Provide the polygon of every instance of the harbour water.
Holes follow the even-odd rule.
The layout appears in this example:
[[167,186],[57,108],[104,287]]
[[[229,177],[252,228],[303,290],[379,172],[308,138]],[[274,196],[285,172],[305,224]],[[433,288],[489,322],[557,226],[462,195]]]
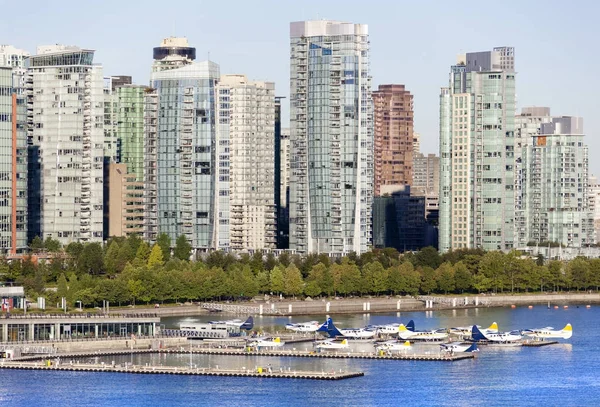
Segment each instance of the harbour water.
[[[304,381],[289,379],[266,379],[123,374],[4,370],[0,371],[0,405],[21,406],[43,405],[80,406],[191,406],[195,405],[260,406],[315,406],[324,404],[346,406],[502,406],[506,405],[531,406],[596,406],[600,397],[600,327],[597,323],[600,317],[600,307],[571,306],[567,309],[548,309],[539,305],[533,308],[498,308],[374,315],[333,316],[336,323],[343,327],[359,327],[369,324],[416,321],[417,330],[478,324],[486,327],[496,320],[502,330],[533,328],[552,326],[560,330],[568,321],[573,325],[574,336],[564,343],[538,348],[521,348],[483,347],[475,359],[456,362],[435,362],[251,357],[200,355],[133,355],[100,359],[106,362],[187,366],[191,363],[199,367],[248,368],[271,365],[273,369],[365,371],[365,376],[338,382]],[[271,332],[284,331],[283,326],[291,320],[286,317],[257,317],[256,328]],[[216,314],[210,316],[166,318],[161,322],[167,327],[177,327],[180,321],[201,322],[211,319],[230,319],[230,316]],[[437,345],[421,345],[419,352],[438,352]],[[317,316],[293,317],[293,322],[323,319]],[[357,350],[373,348],[368,344],[359,344]],[[300,349],[300,344],[290,345]]]

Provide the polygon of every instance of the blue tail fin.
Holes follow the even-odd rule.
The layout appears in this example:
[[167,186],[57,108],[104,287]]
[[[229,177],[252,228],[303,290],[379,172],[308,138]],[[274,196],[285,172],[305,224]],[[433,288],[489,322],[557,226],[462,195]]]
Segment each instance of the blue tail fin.
[[464,351],[466,352],[478,352],[479,350],[476,343],[473,343],[469,348]]
[[482,333],[476,325],[475,324],[472,328],[472,339],[475,341],[485,340],[487,339]]
[[331,318],[328,318],[326,322],[316,331],[319,332],[325,332],[327,333],[329,337],[334,338],[338,336],[343,336],[341,332],[335,327]]
[[405,326],[407,330],[414,332],[415,330],[415,325],[414,320],[410,320]]
[[251,315],[240,327],[240,329],[247,330],[252,330],[254,326],[254,323],[253,318]]

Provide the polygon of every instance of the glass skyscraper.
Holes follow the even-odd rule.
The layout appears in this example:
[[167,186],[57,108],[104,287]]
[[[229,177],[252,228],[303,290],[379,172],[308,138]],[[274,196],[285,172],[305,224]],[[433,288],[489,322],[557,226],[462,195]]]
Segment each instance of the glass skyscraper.
[[449,87],[442,89],[440,100],[440,149],[441,167],[440,188],[440,251],[463,248],[482,248],[486,250],[511,250],[514,246],[514,220],[515,216],[514,185],[515,150],[514,146],[515,120],[515,90],[514,47],[501,47],[487,52],[470,53],[459,57],[457,64],[451,67]]
[[145,177],[146,206],[145,221],[145,237],[152,241],[162,232],[167,233],[173,242],[181,235],[185,236],[194,249],[204,250],[215,246],[214,226],[216,221],[215,206],[216,180],[219,175],[215,164],[215,87],[219,78],[219,65],[209,61],[197,63],[192,61],[196,54],[187,45],[187,40],[180,38],[168,38],[154,50],[155,60],[151,77],[151,87],[155,90],[145,95]]
[[371,91],[368,30],[366,25],[332,21],[291,22],[290,31],[291,48],[290,135],[290,248],[301,253],[325,253],[339,255],[351,252],[362,253],[370,249],[372,236],[371,215],[373,191],[373,105]]

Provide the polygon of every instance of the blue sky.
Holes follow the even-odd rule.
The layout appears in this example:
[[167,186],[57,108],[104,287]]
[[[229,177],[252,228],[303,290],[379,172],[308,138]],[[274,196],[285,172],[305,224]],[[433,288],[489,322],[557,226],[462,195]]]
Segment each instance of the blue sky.
[[220,64],[222,73],[243,73],[254,79],[275,81],[278,95],[289,96],[289,22],[312,19],[333,19],[368,24],[371,44],[371,64],[374,88],[383,83],[404,83],[414,96],[415,128],[421,135],[423,152],[438,152],[438,88],[447,84],[449,67],[459,53],[488,50],[503,45],[515,47],[517,78],[517,106],[550,106],[554,115],[578,115],[584,117],[584,127],[590,149],[590,170],[600,176],[600,160],[593,159],[600,151],[599,75],[600,55],[598,51],[600,2],[581,0],[566,2],[555,0],[505,0],[501,2],[468,2],[381,0],[319,0],[289,1],[285,0],[221,1],[182,0],[104,1],[63,0],[59,2],[32,0],[27,3],[0,1],[3,18],[0,27],[0,43],[9,44],[35,52],[36,45],[59,43],[97,49],[95,61],[103,64],[105,75],[132,75],[136,84],[148,83],[153,49],[165,36],[186,36],[191,45],[196,47],[198,60],[209,58]]

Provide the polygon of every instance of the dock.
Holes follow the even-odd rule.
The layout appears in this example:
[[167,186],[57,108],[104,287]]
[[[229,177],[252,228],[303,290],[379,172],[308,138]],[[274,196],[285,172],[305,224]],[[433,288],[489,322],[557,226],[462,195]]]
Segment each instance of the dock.
[[280,370],[278,371],[269,371],[263,368],[253,369],[240,369],[236,370],[230,369],[203,368],[150,366],[138,366],[134,365],[124,366],[115,366],[104,364],[69,364],[48,366],[40,362],[5,362],[0,364],[0,369],[38,370],[55,371],[95,372],[112,373],[145,374],[165,374],[172,375],[205,376],[242,377],[267,378],[298,379],[327,380],[339,380],[364,376],[364,372],[338,372],[334,371],[328,372]]
[[[423,361],[432,361],[451,362],[469,359],[473,359],[476,356],[472,353],[457,353],[453,354],[445,353],[439,353],[417,354],[409,353],[379,354],[372,352],[346,352],[342,351],[332,352],[323,352],[288,350],[262,350],[258,351],[254,350],[218,348],[197,348],[189,350],[179,348],[177,349],[164,349],[154,350],[150,349],[144,350],[124,350],[68,353],[52,355],[54,358],[59,357],[62,359],[71,359],[138,354],[156,354],[207,355],[238,356],[288,357],[303,358],[340,359],[361,359],[384,360]],[[31,361],[39,361],[45,357],[39,356],[26,356],[17,359],[22,362]]]

